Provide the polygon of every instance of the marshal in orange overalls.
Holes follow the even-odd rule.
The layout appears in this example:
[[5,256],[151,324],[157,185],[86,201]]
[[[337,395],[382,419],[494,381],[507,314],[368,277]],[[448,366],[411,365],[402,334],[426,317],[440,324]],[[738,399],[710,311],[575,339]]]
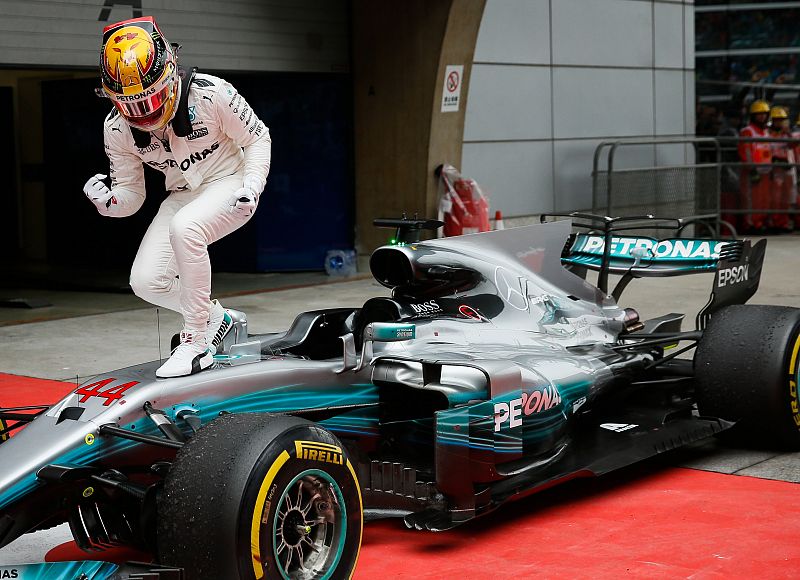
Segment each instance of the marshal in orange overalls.
[[[739,155],[742,166],[740,175],[741,193],[741,209],[751,210],[766,209],[770,207],[771,180],[770,175],[772,168],[772,149],[769,142],[763,142],[742,140],[739,144]],[[770,107],[765,101],[757,100],[750,105],[750,124],[740,132],[740,137],[744,139],[769,138],[767,123]],[[744,231],[765,229],[767,216],[763,213],[750,213],[745,215],[742,221]]]

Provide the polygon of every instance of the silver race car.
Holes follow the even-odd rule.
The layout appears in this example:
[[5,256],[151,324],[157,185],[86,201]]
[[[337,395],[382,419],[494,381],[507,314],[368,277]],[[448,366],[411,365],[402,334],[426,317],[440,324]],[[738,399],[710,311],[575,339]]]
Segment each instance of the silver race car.
[[[157,360],[92,378],[54,406],[0,409],[0,547],[25,533],[68,522],[78,546],[90,552],[125,543],[151,551],[156,565],[83,562],[13,566],[18,578],[286,578],[347,578],[356,567],[365,517],[400,516],[409,528],[443,531],[489,512],[508,501],[576,477],[600,475],[666,451],[725,432],[789,448],[800,446],[800,414],[797,395],[800,309],[743,305],[758,288],[766,242],[675,237],[662,239],[634,234],[657,227],[681,228],[681,221],[572,214],[544,217],[542,225],[418,242],[421,230],[438,228],[439,222],[420,220],[379,220],[378,225],[397,228],[396,244],[376,249],[369,263],[375,279],[392,290],[392,297],[372,298],[360,307],[302,312],[285,333],[248,335],[245,315],[240,312],[213,369],[182,378],[156,379]],[[682,275],[700,272],[715,273],[711,296],[690,330],[682,330],[683,314],[668,313],[648,321],[619,304],[624,287],[637,277]],[[586,281],[587,270],[598,271],[596,287]],[[621,277],[609,292],[609,274]]]

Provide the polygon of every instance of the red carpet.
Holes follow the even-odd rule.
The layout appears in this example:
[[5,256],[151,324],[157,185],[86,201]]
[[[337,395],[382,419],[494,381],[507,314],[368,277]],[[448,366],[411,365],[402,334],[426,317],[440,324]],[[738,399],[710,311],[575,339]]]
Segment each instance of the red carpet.
[[[75,383],[70,383],[59,381],[43,379],[0,373],[0,408],[34,405],[52,405],[61,399],[76,388]],[[13,426],[15,422],[9,420],[9,426]],[[15,432],[9,433],[12,437]]]
[[[456,577],[460,580],[515,577],[574,578],[617,578],[623,576],[638,578],[798,578],[800,567],[800,484],[674,468],[664,468],[652,463],[596,480],[577,481],[509,505],[492,514],[450,532],[436,534],[407,530],[398,519],[366,524],[356,579],[418,578],[433,579]],[[73,387],[66,383],[0,375],[0,405],[53,402]],[[73,546],[62,545],[48,553],[48,561],[86,557]],[[111,553],[100,553],[96,558],[111,559]],[[114,556],[124,559],[131,555],[123,552]]]
[[0,373],[0,408],[6,407],[45,404],[54,404],[76,388],[74,381],[70,383],[66,382]]
[[796,484],[684,469],[668,468],[649,473],[643,469],[630,470],[599,480],[577,482],[504,507],[498,512],[451,532],[436,534],[411,531],[387,521],[367,525],[356,578],[452,578],[466,579],[542,577],[547,578],[686,578],[798,578],[800,567],[800,485]]

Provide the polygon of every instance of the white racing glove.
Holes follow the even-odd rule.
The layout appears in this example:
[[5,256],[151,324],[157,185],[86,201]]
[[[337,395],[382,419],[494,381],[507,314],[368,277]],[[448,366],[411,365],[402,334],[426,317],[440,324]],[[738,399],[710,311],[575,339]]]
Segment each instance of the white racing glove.
[[239,214],[249,217],[255,212],[258,202],[258,198],[263,188],[258,177],[248,173],[243,180],[243,186],[234,192],[229,199],[230,212]]
[[89,179],[84,186],[83,190],[89,200],[93,202],[97,208],[101,213],[109,208],[113,204],[117,204],[113,194],[103,181],[107,176],[103,174],[96,174]]

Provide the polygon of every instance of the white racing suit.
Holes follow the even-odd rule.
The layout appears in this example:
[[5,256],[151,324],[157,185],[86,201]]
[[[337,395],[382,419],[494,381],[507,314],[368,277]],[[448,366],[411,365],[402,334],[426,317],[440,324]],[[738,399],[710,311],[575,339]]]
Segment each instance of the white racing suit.
[[108,206],[98,208],[101,214],[114,217],[133,215],[142,206],[145,196],[143,162],[165,174],[168,194],[142,240],[131,271],[130,284],[136,295],[149,302],[182,313],[187,331],[205,332],[210,310],[211,272],[207,246],[244,225],[251,216],[230,210],[232,194],[242,187],[245,174],[255,186],[255,193],[260,195],[264,187],[270,164],[271,142],[268,130],[245,101],[229,83],[212,75],[196,74],[191,83],[184,81],[181,91],[189,87],[188,97],[182,93],[174,120],[164,129],[148,133],[132,131],[115,109],[106,119],[104,125],[105,149],[110,162],[111,190],[113,194]]

